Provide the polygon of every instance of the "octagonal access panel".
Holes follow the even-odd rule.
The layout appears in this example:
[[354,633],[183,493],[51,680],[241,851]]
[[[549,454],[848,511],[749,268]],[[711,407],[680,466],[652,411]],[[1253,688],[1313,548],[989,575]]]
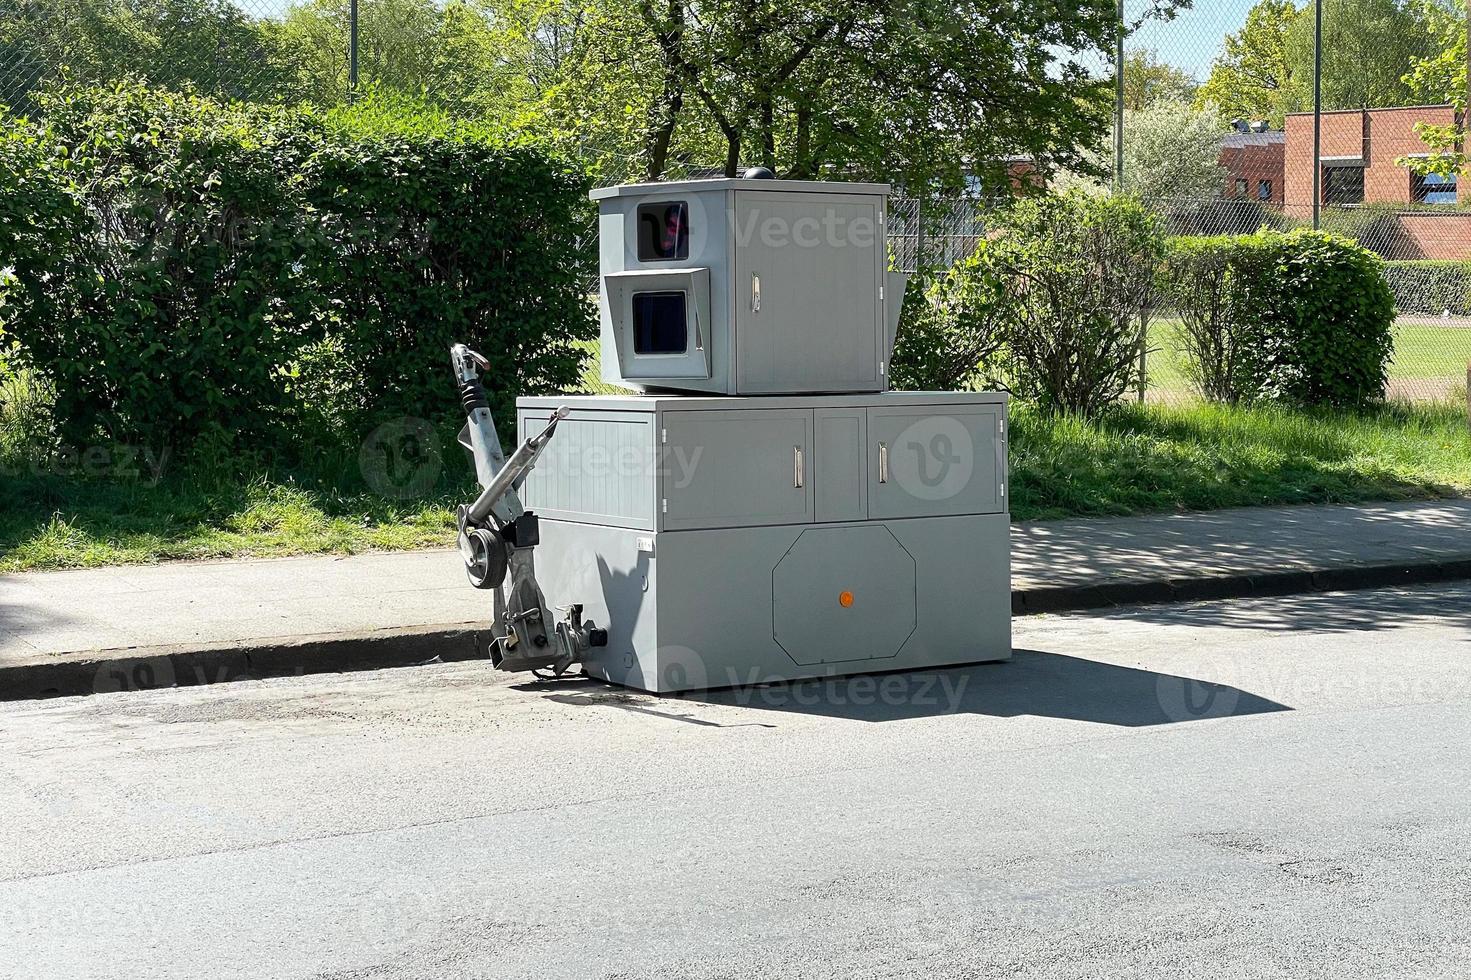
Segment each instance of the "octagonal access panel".
[[806,528],[772,571],[773,638],[797,664],[808,665],[894,658],[916,628],[916,566],[913,558],[884,526],[871,524]]

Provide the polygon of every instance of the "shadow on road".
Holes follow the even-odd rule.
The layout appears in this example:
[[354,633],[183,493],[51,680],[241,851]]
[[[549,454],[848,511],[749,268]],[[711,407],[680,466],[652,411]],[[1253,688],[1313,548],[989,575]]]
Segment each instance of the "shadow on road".
[[1139,606],[1087,614],[1093,617],[1165,625],[1246,629],[1279,632],[1337,633],[1392,630],[1427,625],[1439,628],[1452,627],[1465,630],[1471,639],[1471,585],[1464,583],[1396,589],[1386,589],[1177,604]]
[[1143,727],[1292,710],[1286,706],[1228,685],[1040,651],[1017,650],[1010,662],[933,670],[821,678],[664,696],[649,695],[591,679],[545,698],[564,704],[619,708],[699,725],[727,727],[719,722],[676,710],[678,704],[689,703],[822,716],[869,722],[885,722],[958,714],[1000,717],[1037,716],[1128,727]]

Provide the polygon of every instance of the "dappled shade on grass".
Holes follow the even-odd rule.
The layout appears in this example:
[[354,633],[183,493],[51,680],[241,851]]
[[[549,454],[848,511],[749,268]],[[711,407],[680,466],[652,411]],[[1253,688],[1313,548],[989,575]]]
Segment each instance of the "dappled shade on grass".
[[48,476],[13,479],[0,510],[0,571],[109,565],[164,560],[396,550],[453,545],[453,505],[447,494],[420,501],[389,501],[363,491],[346,493],[259,478],[234,484],[222,479],[207,488],[181,480],[157,485]]
[[[1013,415],[1011,450],[1013,516],[1018,520],[1157,512],[1253,505],[1411,499],[1471,493],[1471,443],[1464,414],[1451,407],[1392,407],[1361,414],[1212,406],[1121,406],[1098,421],[1044,417],[1017,403]],[[160,483],[10,472],[0,477],[0,571],[90,566],[147,561],[446,547],[453,545],[453,507],[474,492],[467,473],[462,488],[440,484],[427,499],[386,500],[349,481],[303,475],[293,479],[191,473],[180,469]]]

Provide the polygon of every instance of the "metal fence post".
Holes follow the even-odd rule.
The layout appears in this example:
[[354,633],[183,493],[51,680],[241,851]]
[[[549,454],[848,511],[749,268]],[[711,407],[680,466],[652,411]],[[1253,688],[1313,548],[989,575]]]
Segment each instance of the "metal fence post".
[[1114,154],[1113,192],[1117,194],[1122,193],[1124,188],[1123,138],[1125,93],[1124,64],[1125,23],[1124,16],[1124,0],[1118,0],[1117,8],[1118,12],[1117,35],[1114,56],[1115,80],[1114,131],[1113,149]]
[[348,83],[350,95],[356,94],[358,86],[358,49],[359,35],[358,0],[349,0],[349,42]]
[[1313,230],[1320,230],[1322,193],[1321,184],[1322,168],[1321,159],[1322,65],[1322,8],[1323,0],[1314,0],[1315,27],[1314,34],[1313,109],[1314,113],[1313,132]]

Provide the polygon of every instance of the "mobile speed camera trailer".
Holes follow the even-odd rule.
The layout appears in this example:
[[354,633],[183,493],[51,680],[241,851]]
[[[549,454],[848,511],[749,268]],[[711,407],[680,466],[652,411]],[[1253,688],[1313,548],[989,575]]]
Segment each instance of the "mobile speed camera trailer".
[[1001,393],[891,393],[887,375],[906,281],[888,268],[884,223],[888,185],[747,178],[642,184],[594,190],[599,207],[602,377],[639,394],[519,398],[516,453],[504,458],[478,379],[487,362],[461,345],[452,354],[482,494],[459,512],[460,544],[472,584],[494,590],[493,662],[500,668],[561,677],[578,664],[591,677],[661,693],[803,678],[1004,660],[1010,656],[1009,517],[1007,499],[1007,398]]

